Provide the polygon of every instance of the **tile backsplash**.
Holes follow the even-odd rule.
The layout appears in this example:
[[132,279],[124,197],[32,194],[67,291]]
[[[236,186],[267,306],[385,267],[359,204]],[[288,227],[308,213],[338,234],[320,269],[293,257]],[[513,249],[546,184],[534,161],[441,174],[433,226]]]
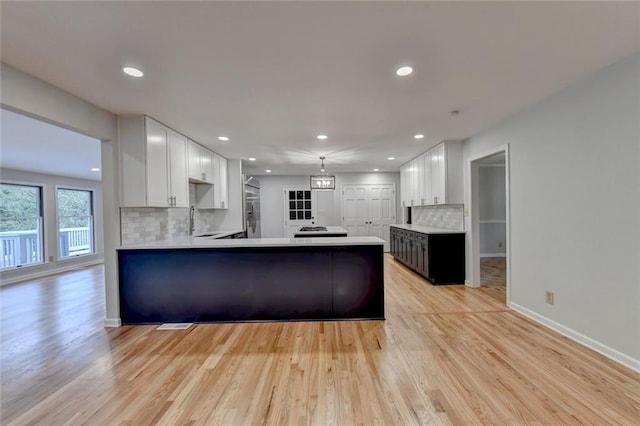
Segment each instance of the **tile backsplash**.
[[[189,208],[121,208],[121,245],[129,245],[156,241],[189,235]],[[213,231],[213,224],[214,210],[205,209],[196,210],[194,216],[195,234]],[[190,205],[195,205],[195,184],[189,184],[189,191]]]
[[411,216],[412,214],[412,223],[417,225],[455,230],[464,230],[464,205],[460,204],[461,205],[450,205],[424,206],[412,207]]

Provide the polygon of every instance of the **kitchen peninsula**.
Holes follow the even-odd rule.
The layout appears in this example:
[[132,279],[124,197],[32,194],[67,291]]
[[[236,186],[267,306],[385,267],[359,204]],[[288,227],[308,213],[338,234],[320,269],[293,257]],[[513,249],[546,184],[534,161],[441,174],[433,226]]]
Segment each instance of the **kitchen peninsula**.
[[359,320],[384,319],[383,240],[375,237],[267,238],[257,239],[220,239],[189,237],[118,248],[118,257],[120,301],[120,316],[123,324],[147,324],[171,322],[218,322],[320,320]]

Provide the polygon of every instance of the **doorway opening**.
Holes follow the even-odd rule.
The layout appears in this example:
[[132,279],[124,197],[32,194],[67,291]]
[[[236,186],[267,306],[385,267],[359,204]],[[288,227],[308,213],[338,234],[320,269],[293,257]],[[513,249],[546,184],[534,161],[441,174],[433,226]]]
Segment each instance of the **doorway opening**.
[[15,110],[2,107],[0,111],[0,120],[2,124],[2,157],[0,161],[2,172],[0,198],[0,268],[3,272],[3,284],[18,281],[27,274],[31,276],[46,276],[74,266],[81,266],[102,262],[103,254],[102,177],[101,168],[102,160],[100,140]]
[[508,305],[509,297],[509,196],[508,147],[502,147],[494,151],[475,158],[471,162],[471,190],[472,194],[471,211],[471,232],[472,286],[481,287],[493,298]]

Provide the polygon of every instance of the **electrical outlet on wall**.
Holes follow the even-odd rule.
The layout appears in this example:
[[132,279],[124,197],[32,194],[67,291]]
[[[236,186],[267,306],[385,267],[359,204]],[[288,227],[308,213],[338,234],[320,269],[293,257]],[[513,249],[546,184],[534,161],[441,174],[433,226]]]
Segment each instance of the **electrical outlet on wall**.
[[545,302],[548,304],[553,305],[554,303],[554,293],[550,291],[546,291],[545,294]]
[[503,244],[500,240],[500,242],[498,242],[498,246],[500,249],[503,245]]

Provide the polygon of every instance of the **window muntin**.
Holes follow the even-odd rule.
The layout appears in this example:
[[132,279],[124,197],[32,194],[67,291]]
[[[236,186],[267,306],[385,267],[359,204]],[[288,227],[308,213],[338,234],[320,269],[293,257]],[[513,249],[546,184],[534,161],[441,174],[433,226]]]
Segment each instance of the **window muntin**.
[[42,186],[0,183],[0,269],[19,267],[43,262],[43,231]]
[[63,259],[65,258],[94,253],[94,227],[93,204],[93,191],[61,188],[57,188],[58,237],[59,245],[59,258]]

